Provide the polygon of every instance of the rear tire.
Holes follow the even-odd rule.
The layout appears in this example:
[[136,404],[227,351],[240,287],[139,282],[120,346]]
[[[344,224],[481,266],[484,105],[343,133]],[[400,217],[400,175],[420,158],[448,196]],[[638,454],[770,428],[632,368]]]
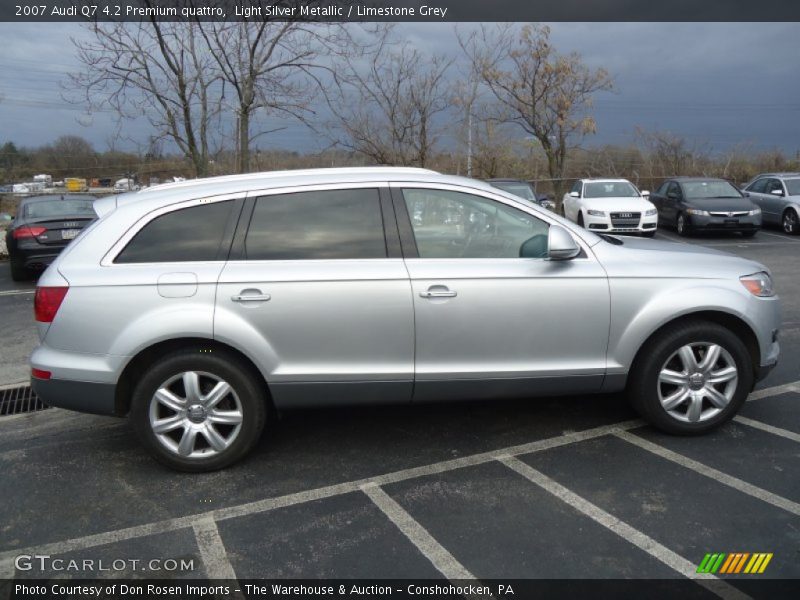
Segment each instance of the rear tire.
[[784,211],[782,218],[782,227],[784,232],[790,235],[796,235],[800,234],[800,218],[797,213],[793,208],[789,208]]
[[265,391],[256,374],[236,356],[227,352],[200,348],[180,350],[168,355],[149,368],[136,386],[132,397],[130,415],[132,425],[141,442],[158,461],[175,470],[190,472],[206,472],[224,468],[242,459],[255,447],[264,428],[267,411]]
[[[627,390],[630,403],[643,418],[662,431],[679,435],[697,435],[711,430],[730,420],[742,406],[754,383],[754,370],[749,352],[738,336],[728,329],[716,323],[692,320],[664,330],[641,348],[631,368]],[[707,365],[703,364],[705,360],[712,361]]]
[[11,259],[9,264],[10,264],[11,277],[13,281],[18,282],[28,281],[32,279],[33,275],[31,271],[15,261]]

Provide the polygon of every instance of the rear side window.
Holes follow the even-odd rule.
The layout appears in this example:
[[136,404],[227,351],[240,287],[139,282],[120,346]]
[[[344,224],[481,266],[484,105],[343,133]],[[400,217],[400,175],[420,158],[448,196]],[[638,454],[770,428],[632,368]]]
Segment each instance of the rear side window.
[[233,206],[233,201],[222,201],[178,210],[159,216],[143,227],[116,258],[115,263],[143,263],[212,261],[218,259],[227,221]]
[[347,190],[332,190],[274,195],[257,199],[245,242],[247,260],[375,259],[386,258],[387,252],[378,189],[351,189]]

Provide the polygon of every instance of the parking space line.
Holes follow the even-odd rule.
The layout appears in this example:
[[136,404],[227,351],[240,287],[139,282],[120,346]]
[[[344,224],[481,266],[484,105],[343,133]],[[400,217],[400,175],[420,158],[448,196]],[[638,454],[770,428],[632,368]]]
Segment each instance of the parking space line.
[[208,517],[196,521],[192,526],[197,544],[206,573],[207,578],[233,580],[237,579],[235,572],[228,558],[225,547],[216,524],[213,518]]
[[472,579],[477,579],[417,521],[379,486],[373,482],[361,486],[361,489],[388,518],[434,566],[441,573],[450,581]]
[[800,434],[784,429],[780,428],[752,419],[740,416],[736,416],[733,420],[747,426],[761,430],[772,434],[777,435],[796,442],[800,442]]
[[22,553],[43,553],[58,554],[191,527],[195,522],[204,518],[211,518],[217,521],[270,511],[275,509],[332,497],[361,490],[361,486],[372,483],[382,485],[490,462],[503,455],[527,454],[591,439],[642,426],[644,422],[637,419],[606,425],[536,441],[418,467],[401,470],[390,473],[299,492],[277,497],[264,499],[238,505],[101,533],[0,552],[0,562]]
[[768,397],[779,395],[788,392],[800,392],[800,381],[796,381],[754,391],[748,396],[747,401],[752,401]]
[[800,517],[800,504],[758,487],[680,454],[658,445],[626,431],[620,431],[613,434],[617,437],[663,458],[746,494],[796,515]]
[[0,291],[0,296],[8,296],[27,295],[34,294],[36,290],[9,290],[7,291]]
[[800,242],[800,239],[799,239],[765,231],[763,229],[758,233],[761,235],[766,235],[780,239],[785,243]]
[[636,529],[565,487],[549,477],[520,460],[510,455],[497,458],[500,462],[615,534],[627,542],[639,548],[685,577],[692,579],[720,597],[727,599],[744,599],[749,597],[727,583],[710,574],[697,573],[696,565],[640,531]]

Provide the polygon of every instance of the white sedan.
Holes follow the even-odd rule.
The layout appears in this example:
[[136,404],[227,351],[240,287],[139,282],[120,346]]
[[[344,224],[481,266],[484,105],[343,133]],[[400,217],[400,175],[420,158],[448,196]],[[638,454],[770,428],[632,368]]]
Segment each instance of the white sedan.
[[649,192],[645,191],[641,192],[626,179],[582,179],[577,181],[570,192],[564,195],[563,200],[564,213],[567,218],[586,228],[594,231],[612,233],[636,233],[651,237],[655,235],[658,219],[657,208],[648,200]]

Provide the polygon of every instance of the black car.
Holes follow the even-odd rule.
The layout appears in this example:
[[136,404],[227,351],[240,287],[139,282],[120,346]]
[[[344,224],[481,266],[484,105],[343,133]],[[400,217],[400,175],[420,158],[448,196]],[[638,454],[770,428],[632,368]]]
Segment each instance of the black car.
[[650,200],[658,209],[659,223],[674,227],[680,235],[685,236],[697,231],[715,231],[738,232],[747,237],[754,236],[761,227],[762,221],[761,210],[741,193],[734,185],[724,179],[691,177],[677,177],[665,181],[656,192],[650,195]]
[[528,181],[516,179],[508,179],[495,178],[485,180],[493,186],[530,202],[535,203],[547,209],[554,210],[556,204],[548,199],[546,195],[537,196],[534,184]]
[[35,272],[44,270],[79,232],[97,217],[93,205],[94,197],[82,195],[52,195],[25,198],[21,200],[16,216],[9,226],[6,233],[6,243],[9,255],[12,279],[17,282],[32,278]]

